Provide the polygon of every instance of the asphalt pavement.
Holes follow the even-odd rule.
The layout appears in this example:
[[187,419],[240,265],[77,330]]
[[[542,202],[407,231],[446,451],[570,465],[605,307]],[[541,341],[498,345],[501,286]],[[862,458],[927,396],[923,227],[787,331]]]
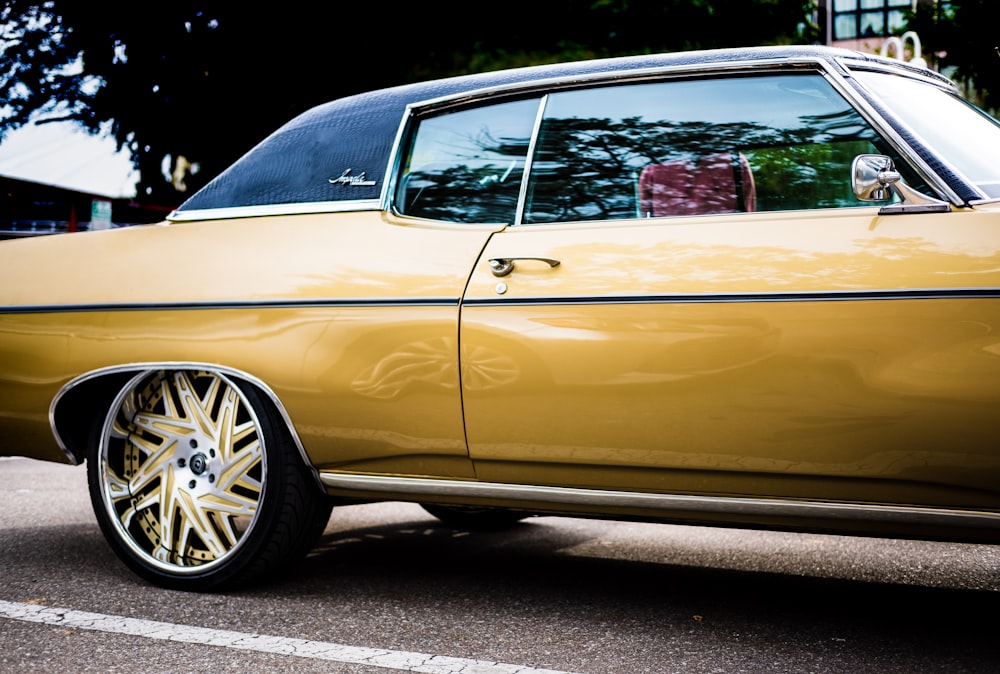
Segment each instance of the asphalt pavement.
[[1000,549],[996,546],[845,537],[546,517],[533,519],[506,532],[478,533],[443,527],[416,505],[392,503],[336,508],[320,544],[303,564],[261,586],[228,594],[187,594],[149,586],[126,570],[105,545],[90,509],[84,468],[0,458],[0,672],[226,672],[267,671],[376,673],[410,671],[455,674],[769,672],[952,674],[963,672],[993,674],[1000,669],[995,617],[1000,606]]

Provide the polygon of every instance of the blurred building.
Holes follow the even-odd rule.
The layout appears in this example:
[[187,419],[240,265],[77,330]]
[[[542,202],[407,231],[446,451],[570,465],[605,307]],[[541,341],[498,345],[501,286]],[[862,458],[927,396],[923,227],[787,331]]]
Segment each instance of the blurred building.
[[886,39],[901,36],[905,31],[907,12],[914,11],[919,4],[935,4],[945,6],[953,4],[950,0],[817,0],[817,21],[825,44],[872,53],[880,53]]
[[8,132],[0,142],[0,238],[105,228],[161,221],[170,209],[141,202],[136,193],[137,174],[126,152],[119,150],[113,139],[89,134],[71,122],[52,122],[30,125]]
[[164,220],[170,209],[144,204],[132,197],[119,197],[45,184],[38,182],[0,175],[0,239],[64,232],[81,231],[150,223]]

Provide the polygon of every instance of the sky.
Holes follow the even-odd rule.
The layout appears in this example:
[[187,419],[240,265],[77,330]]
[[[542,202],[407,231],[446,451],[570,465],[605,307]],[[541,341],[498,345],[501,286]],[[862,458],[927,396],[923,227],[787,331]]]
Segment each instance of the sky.
[[9,131],[0,142],[0,176],[30,181],[115,198],[135,196],[138,173],[134,170],[126,152],[119,152],[113,139],[109,137],[91,136],[74,122],[51,122],[39,125],[30,124],[13,131]]

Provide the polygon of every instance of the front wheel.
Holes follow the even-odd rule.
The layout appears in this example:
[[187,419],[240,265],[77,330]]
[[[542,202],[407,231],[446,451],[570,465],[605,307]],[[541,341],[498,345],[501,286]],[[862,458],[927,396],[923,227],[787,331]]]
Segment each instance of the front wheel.
[[88,450],[88,483],[96,517],[113,551],[137,574],[162,587],[197,591],[218,590],[248,583],[304,555],[322,532],[329,518],[331,505],[300,458],[288,430],[274,408],[254,387],[208,371],[179,370],[148,372],[133,378],[115,399]]

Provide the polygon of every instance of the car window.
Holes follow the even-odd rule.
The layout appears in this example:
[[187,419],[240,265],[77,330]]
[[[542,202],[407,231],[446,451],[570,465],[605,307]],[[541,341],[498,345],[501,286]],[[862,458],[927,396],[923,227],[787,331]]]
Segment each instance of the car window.
[[527,152],[539,104],[538,98],[457,111],[418,120],[409,145],[397,185],[394,204],[397,211],[410,216],[455,222],[512,223],[515,215]]
[[814,73],[632,84],[549,94],[530,171],[524,223],[540,223],[859,206],[850,187],[850,166],[855,155],[887,150],[875,132],[824,78]]
[[876,92],[887,105],[926,142],[980,188],[990,198],[1000,198],[1000,167],[996,159],[1000,154],[1000,122],[956,95],[919,81],[883,73],[859,71],[854,75]]

